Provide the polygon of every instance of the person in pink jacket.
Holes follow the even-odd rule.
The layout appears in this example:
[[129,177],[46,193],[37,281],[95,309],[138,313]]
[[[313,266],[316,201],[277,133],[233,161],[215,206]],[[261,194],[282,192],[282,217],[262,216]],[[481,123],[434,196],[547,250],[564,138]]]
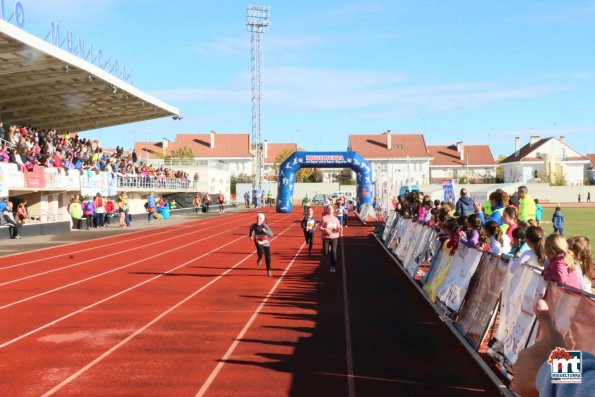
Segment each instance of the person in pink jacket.
[[544,271],[543,276],[546,281],[555,281],[575,288],[580,289],[580,282],[579,277],[575,269],[575,261],[572,253],[568,249],[567,241],[560,234],[552,234],[545,239],[545,253],[549,260],[549,265]]
[[330,272],[336,272],[338,238],[341,236],[342,226],[338,218],[333,213],[335,208],[331,205],[325,206],[325,213],[319,225],[323,241],[323,252],[326,257],[329,253],[329,246],[331,249],[331,261]]

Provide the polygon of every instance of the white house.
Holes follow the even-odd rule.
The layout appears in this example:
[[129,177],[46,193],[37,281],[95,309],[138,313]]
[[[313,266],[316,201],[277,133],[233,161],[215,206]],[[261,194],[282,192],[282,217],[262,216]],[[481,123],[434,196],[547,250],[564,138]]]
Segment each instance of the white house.
[[349,141],[348,150],[357,152],[372,164],[376,181],[382,181],[386,180],[391,191],[397,191],[398,187],[405,185],[418,185],[427,184],[430,179],[430,163],[432,156],[428,150],[423,134],[394,134],[389,131],[381,134],[349,135]]
[[496,175],[496,163],[488,145],[465,145],[461,140],[455,144],[447,146],[441,145],[428,145],[428,150],[433,158],[430,163],[430,179],[432,183],[440,183],[445,180],[464,178],[468,181],[479,183],[491,183]]
[[553,181],[563,176],[567,185],[582,185],[584,180],[584,171],[589,162],[589,159],[567,145],[563,136],[559,138],[551,137],[542,139],[538,136],[531,136],[529,143],[521,147],[519,137],[515,137],[515,152],[500,162],[504,170],[505,182],[510,183],[544,182]]

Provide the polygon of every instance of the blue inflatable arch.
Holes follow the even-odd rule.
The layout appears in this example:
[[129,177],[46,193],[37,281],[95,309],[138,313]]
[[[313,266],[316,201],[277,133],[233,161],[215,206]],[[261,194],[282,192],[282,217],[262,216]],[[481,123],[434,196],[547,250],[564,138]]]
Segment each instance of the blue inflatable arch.
[[280,165],[278,179],[278,188],[276,208],[277,212],[284,213],[288,213],[292,211],[293,203],[293,192],[296,175],[299,170],[304,167],[313,168],[349,168],[356,172],[357,190],[357,197],[358,205],[368,203],[372,204],[373,194],[373,180],[372,167],[362,156],[355,152],[295,152]]

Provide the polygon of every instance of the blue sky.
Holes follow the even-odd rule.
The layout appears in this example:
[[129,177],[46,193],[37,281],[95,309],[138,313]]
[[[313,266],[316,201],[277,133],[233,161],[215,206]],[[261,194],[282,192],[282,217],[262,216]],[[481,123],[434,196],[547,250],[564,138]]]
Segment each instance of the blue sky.
[[[271,142],[296,142],[306,150],[345,150],[349,133],[380,133],[388,129],[396,133],[425,133],[427,144],[449,144],[461,140],[468,144],[490,144],[494,156],[514,152],[514,136],[520,136],[524,145],[531,135],[565,136],[569,144],[583,153],[595,152],[595,23],[595,3],[587,1],[346,1],[283,1],[257,3],[271,6],[271,27],[262,40],[263,80],[263,136]],[[245,27],[246,2],[237,1],[75,0],[22,0],[26,14],[25,30],[39,37],[45,37],[53,20],[127,65],[136,87],[180,109],[184,120],[174,122],[171,118],[87,132],[84,136],[99,136],[105,147],[132,146],[133,141],[173,139],[176,133],[251,132],[250,36]],[[9,7],[15,1],[4,0]]]

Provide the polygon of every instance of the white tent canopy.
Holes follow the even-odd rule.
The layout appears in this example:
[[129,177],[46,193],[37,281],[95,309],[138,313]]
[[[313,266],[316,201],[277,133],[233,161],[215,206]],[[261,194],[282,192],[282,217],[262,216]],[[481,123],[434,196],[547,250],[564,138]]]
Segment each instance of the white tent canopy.
[[112,75],[97,66],[34,36],[0,19],[0,120],[7,124],[29,125],[43,129],[55,129],[60,132],[89,130],[170,116],[179,116],[179,110],[154,98]]

